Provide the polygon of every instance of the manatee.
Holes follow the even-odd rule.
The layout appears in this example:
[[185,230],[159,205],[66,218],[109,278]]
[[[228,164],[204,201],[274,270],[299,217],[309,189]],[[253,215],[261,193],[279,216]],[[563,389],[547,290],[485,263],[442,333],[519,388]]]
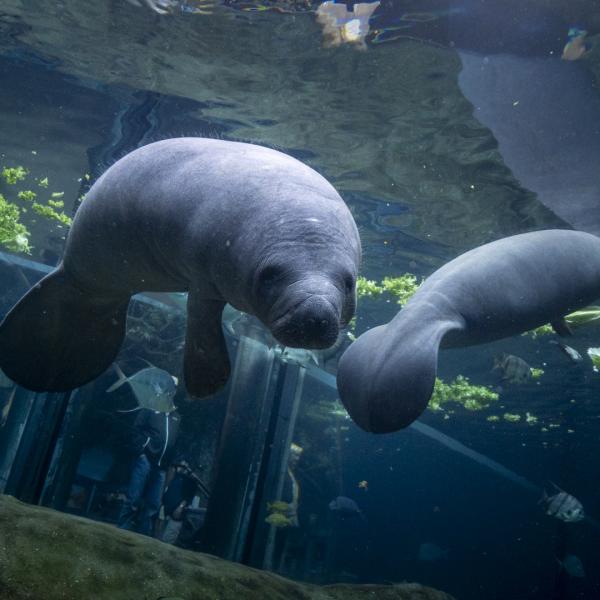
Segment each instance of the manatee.
[[320,174],[286,154],[257,145],[204,138],[176,138],[153,143],[131,152],[109,168],[92,187],[74,217],[61,263],[20,299],[0,324],[0,367],[12,380],[33,391],[66,391],[80,386],[100,375],[114,361],[124,338],[129,297],[138,292],[188,292],[184,371],[187,391],[200,398],[216,391],[228,380],[230,365],[220,320],[225,303],[259,318],[282,345],[316,349],[330,347],[355,312],[355,285],[361,249],[354,219],[338,193]]
[[489,342],[521,333],[550,322],[558,333],[566,333],[565,315],[589,304],[600,296],[600,238],[587,233],[568,230],[545,230],[507,237],[466,252],[434,272],[400,311],[388,324],[376,327],[361,335],[343,354],[339,363],[337,381],[340,398],[353,420],[364,430],[379,433],[392,432],[408,426],[425,410],[432,393],[436,376],[439,347],[461,347]]

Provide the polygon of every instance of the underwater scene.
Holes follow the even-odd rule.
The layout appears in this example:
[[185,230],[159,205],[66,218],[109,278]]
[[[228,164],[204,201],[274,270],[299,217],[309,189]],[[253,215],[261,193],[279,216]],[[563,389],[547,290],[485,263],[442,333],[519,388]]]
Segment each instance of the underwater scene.
[[600,5],[596,0],[160,0],[1,0],[0,16],[0,599],[215,600],[243,599],[574,600],[600,598]]

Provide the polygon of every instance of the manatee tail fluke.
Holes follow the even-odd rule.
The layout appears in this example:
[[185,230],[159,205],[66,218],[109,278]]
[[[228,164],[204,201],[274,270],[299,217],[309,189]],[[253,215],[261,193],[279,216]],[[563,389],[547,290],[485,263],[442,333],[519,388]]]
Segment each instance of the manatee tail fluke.
[[0,368],[13,380],[25,388],[38,392],[45,391],[56,392],[72,390],[94,379],[107,369],[114,360],[123,341],[129,297],[113,298],[90,296],[72,284],[60,266],[30,289],[9,312],[0,325]]
[[342,355],[338,364],[337,385],[341,400],[354,422],[363,429],[375,433],[389,433],[407,427],[420,416],[427,406],[433,392],[436,378],[438,354],[441,340],[448,331],[460,328],[460,323],[450,320],[436,320],[412,322],[408,318],[406,324],[400,325],[393,321],[388,325],[376,327],[361,335]]

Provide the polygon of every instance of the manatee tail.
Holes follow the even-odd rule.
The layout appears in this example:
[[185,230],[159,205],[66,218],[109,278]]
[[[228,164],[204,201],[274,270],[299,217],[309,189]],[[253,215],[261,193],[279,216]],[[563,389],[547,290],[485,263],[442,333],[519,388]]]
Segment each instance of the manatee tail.
[[114,360],[123,341],[129,297],[97,297],[85,293],[71,283],[61,265],[26,293],[23,297],[9,312],[0,325],[0,367],[8,377],[27,389],[39,392],[44,391],[56,392],[74,389],[94,379],[107,369]]
[[435,385],[439,347],[442,339],[446,333],[461,326],[458,322],[451,320],[414,321],[401,315],[404,310],[388,325],[376,327],[361,335],[341,356],[338,367],[337,384],[341,401],[356,424],[363,429],[375,433],[389,433],[407,427],[420,416],[427,406]]

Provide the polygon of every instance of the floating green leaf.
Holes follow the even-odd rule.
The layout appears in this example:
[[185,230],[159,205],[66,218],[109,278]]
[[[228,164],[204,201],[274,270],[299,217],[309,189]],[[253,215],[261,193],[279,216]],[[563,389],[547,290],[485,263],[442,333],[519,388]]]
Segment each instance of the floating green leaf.
[[370,297],[376,297],[380,295],[384,291],[383,287],[379,286],[376,282],[372,280],[367,280],[364,276],[359,276],[356,283],[357,297],[359,298],[367,296]]
[[72,222],[71,218],[63,212],[59,213],[51,206],[44,205],[34,202],[32,208],[36,213],[48,218],[53,219],[57,221],[66,226],[70,226]]
[[21,166],[12,168],[4,167],[1,174],[3,178],[7,184],[13,185],[25,178],[28,172],[26,169]]
[[19,191],[17,195],[19,199],[24,201],[33,202],[37,196],[37,194],[31,190],[22,190],[24,191]]
[[503,417],[505,421],[512,422],[519,422],[521,419],[521,415],[517,414],[508,413],[504,413]]
[[407,273],[398,277],[385,277],[382,282],[383,289],[397,298],[397,303],[403,305],[411,298],[423,282],[417,282],[417,276]]

